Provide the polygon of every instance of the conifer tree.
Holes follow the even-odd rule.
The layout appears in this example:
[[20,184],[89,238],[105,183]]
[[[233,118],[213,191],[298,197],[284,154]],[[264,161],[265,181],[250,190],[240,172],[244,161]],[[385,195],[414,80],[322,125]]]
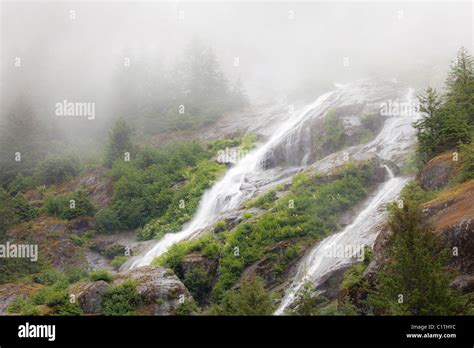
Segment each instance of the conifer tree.
[[131,138],[133,131],[131,127],[122,119],[118,119],[115,124],[111,131],[110,129],[108,142],[106,150],[105,163],[107,166],[111,167],[114,161],[118,158],[124,158],[126,152],[131,152],[133,147],[132,143]]
[[393,232],[389,245],[388,250],[390,260],[386,270],[379,272],[377,276],[378,282],[377,289],[369,295],[369,302],[373,305],[375,314],[402,315],[449,315],[458,314],[462,311],[463,299],[449,288],[450,279],[449,274],[443,270],[444,259],[442,251],[440,254],[432,229],[422,218],[419,206],[413,195],[406,190],[402,197],[404,203],[402,209],[395,205],[390,206],[389,224]]

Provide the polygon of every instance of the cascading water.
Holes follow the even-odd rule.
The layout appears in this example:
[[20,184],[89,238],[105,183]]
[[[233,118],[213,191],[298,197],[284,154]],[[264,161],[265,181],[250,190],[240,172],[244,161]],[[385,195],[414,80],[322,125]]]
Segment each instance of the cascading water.
[[201,200],[196,214],[192,220],[185,226],[183,230],[177,233],[169,233],[165,235],[147,252],[144,255],[132,258],[122,266],[121,270],[130,269],[150,264],[154,258],[164,253],[174,244],[183,240],[193,238],[205,228],[211,226],[219,217],[223,213],[237,208],[244,200],[248,198],[254,193],[256,188],[252,185],[247,183],[254,177],[258,176],[258,172],[264,170],[261,165],[267,154],[275,145],[279,144],[286,138],[291,136],[294,130],[298,128],[307,117],[313,117],[315,113],[322,116],[331,104],[325,101],[334,93],[330,92],[321,96],[313,103],[308,106],[301,112],[294,117],[292,117],[281,125],[268,142],[245,157],[226,173],[224,177],[220,180],[208,191],[203,196]]
[[[378,234],[378,227],[386,218],[385,205],[396,198],[410,178],[395,177],[389,167],[385,165],[389,178],[368,201],[366,207],[358,215],[353,222],[338,233],[330,236],[321,241],[302,261],[295,276],[285,294],[275,314],[280,316],[293,303],[303,285],[308,281],[312,282],[315,286],[319,285],[325,276],[354,262],[356,257],[365,246],[372,246]],[[411,145],[413,132],[412,123],[418,117],[418,113],[414,113],[390,118],[385,122],[382,130],[375,139],[366,145],[351,147],[350,152],[353,157],[364,153],[376,152],[379,157],[386,160],[392,159],[392,157],[403,152]],[[407,103],[414,105],[413,89],[409,89],[406,99]],[[330,161],[325,159],[320,162]],[[340,254],[340,250],[345,251]]]
[[395,199],[408,180],[407,178],[394,177],[389,168],[385,166],[391,179],[384,183],[374,196],[370,198],[365,209],[361,211],[353,223],[349,225],[342,231],[326,238],[313,249],[303,261],[300,265],[297,273],[292,283],[275,314],[283,314],[285,309],[293,302],[298,292],[306,281],[310,281],[317,285],[323,277],[329,273],[348,265],[355,261],[356,255],[359,255],[365,246],[372,246],[378,232],[376,227],[385,220],[386,214],[384,207],[387,203]]

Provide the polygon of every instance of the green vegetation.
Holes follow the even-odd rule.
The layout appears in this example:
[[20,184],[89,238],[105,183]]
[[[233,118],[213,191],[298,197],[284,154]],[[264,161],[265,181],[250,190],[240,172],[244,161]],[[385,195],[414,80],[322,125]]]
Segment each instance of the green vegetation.
[[[245,267],[262,258],[267,252],[267,248],[279,242],[289,240],[299,240],[303,243],[309,244],[338,230],[337,217],[339,213],[366,197],[368,190],[373,184],[373,180],[375,173],[375,165],[371,161],[360,165],[349,164],[335,172],[331,175],[331,179],[317,176],[309,177],[305,174],[295,176],[289,193],[268,205],[269,210],[252,223],[244,221],[230,231],[223,230],[217,234],[207,234],[196,240],[179,243],[172,246],[168,252],[156,259],[154,263],[171,268],[182,279],[186,278],[181,265],[184,257],[193,252],[202,252],[205,256],[219,261],[219,277],[212,290],[212,302],[217,305],[224,298],[226,293],[239,279]],[[278,274],[284,271],[286,265],[299,256],[298,247],[288,247],[275,264],[274,271]]]
[[356,308],[349,304],[339,304],[334,301],[330,302],[326,297],[316,294],[314,286],[311,282],[306,282],[301,288],[295,301],[291,308],[285,312],[290,315],[307,316],[339,315],[356,315],[357,313]]
[[142,302],[142,300],[136,289],[136,283],[130,279],[112,287],[107,290],[103,297],[102,304],[102,314],[112,316],[129,315],[135,315],[134,311],[137,306]]
[[451,276],[443,269],[444,263],[444,257],[436,242],[435,236],[430,226],[422,219],[420,207],[420,198],[413,194],[409,189],[405,189],[401,196],[404,203],[402,209],[393,203],[389,209],[389,223],[393,233],[387,250],[391,258],[391,262],[387,265],[387,269],[377,274],[378,284],[376,290],[369,295],[369,301],[372,305],[375,314],[401,315],[451,315],[460,314],[463,309],[463,299],[449,287]]
[[80,190],[72,194],[48,197],[45,203],[45,209],[48,214],[56,216],[62,219],[70,220],[78,217],[87,216],[93,216],[95,212],[95,208],[88,198],[87,194],[84,190]]
[[435,155],[443,151],[454,148],[462,144],[468,144],[472,140],[474,116],[474,72],[473,59],[464,48],[461,48],[457,56],[456,61],[452,66],[446,82],[446,95],[441,95],[434,89],[429,87],[418,97],[420,101],[420,110],[423,114],[423,118],[416,122],[413,126],[417,129],[418,145],[418,153],[422,161],[427,161]]
[[272,296],[264,289],[263,282],[259,279],[255,277],[242,281],[238,290],[233,290],[227,291],[218,305],[214,305],[210,310],[210,314],[216,315],[251,316],[271,315],[275,309],[272,303]]
[[118,159],[125,160],[126,153],[132,154],[134,148],[131,139],[133,132],[132,128],[122,119],[118,119],[113,128],[109,132],[109,136],[108,143],[106,149],[105,160],[105,164],[109,167],[111,167],[114,161]]
[[323,129],[325,130],[325,134],[323,146],[332,150],[336,150],[342,148],[345,144],[346,141],[342,122],[341,118],[338,117],[334,111],[335,110],[330,110],[326,115],[323,120]]
[[[390,260],[383,272],[377,274],[378,283],[375,289],[369,289],[368,303],[373,314],[392,315],[453,315],[465,313],[467,300],[449,287],[454,274],[445,268],[447,253],[441,249],[432,228],[422,215],[421,204],[437,197],[439,192],[423,191],[415,181],[404,188],[401,195],[403,207],[393,204],[389,207],[389,224],[393,233],[389,241],[387,250]],[[458,175],[451,180],[451,184],[461,183],[473,178],[473,152],[472,141],[474,114],[474,64],[473,59],[464,48],[461,48],[447,78],[445,95],[441,95],[429,86],[419,98],[421,103],[420,109],[424,117],[414,124],[417,130],[418,144],[417,151],[420,162],[427,162],[439,153],[447,150],[458,149],[460,159]]]
[[196,267],[185,273],[184,280],[183,282],[186,287],[191,293],[194,299],[202,306],[205,302],[208,295],[212,289],[213,282],[214,280],[211,274],[208,273],[207,270],[201,267]]
[[195,304],[192,300],[185,299],[183,302],[179,303],[177,307],[176,308],[176,315],[181,316],[187,316],[197,312],[199,310]]
[[37,209],[31,206],[21,193],[17,193],[15,197],[13,197],[4,190],[5,189],[0,188],[0,237],[3,237],[8,227],[17,223],[28,221],[34,218],[38,215]]
[[460,160],[459,173],[452,181],[456,183],[462,183],[474,179],[474,144],[470,143],[471,144],[464,144],[460,145],[460,150],[459,154]]
[[128,257],[129,256],[122,255],[118,255],[114,257],[110,264],[113,267],[117,270],[127,261]]
[[59,272],[51,269],[44,269],[39,276],[33,279],[38,283],[44,284],[44,287],[37,291],[27,298],[20,296],[8,306],[7,311],[12,314],[29,315],[38,315],[45,310],[40,308],[45,306],[49,309],[45,313],[49,315],[57,315],[61,316],[70,315],[83,315],[82,311],[77,304],[70,299],[67,289],[70,284],[85,278],[87,276],[84,271],[76,269],[70,269],[64,273]]
[[258,207],[266,209],[270,208],[270,207],[276,196],[276,191],[274,190],[269,190],[262,195],[253,200],[248,201],[245,206],[247,209],[253,207]]
[[173,144],[163,149],[154,149],[146,148],[140,149],[130,162],[119,160],[115,161],[111,173],[114,183],[114,193],[111,206],[106,211],[99,214],[99,228],[103,229],[132,228],[142,227],[151,221],[154,221],[141,231],[139,237],[143,239],[149,239],[160,233],[164,233],[180,227],[182,223],[188,221],[195,210],[202,194],[213,182],[224,167],[211,161],[212,154],[195,141]]
[[32,176],[23,176],[22,174],[18,174],[12,182],[8,185],[7,190],[11,195],[15,195],[19,193],[23,193],[27,191],[35,188],[38,184],[37,180]]
[[119,230],[121,227],[121,225],[118,217],[116,211],[110,208],[103,208],[95,214],[96,226],[97,230],[102,232]]
[[105,270],[98,270],[93,272],[89,275],[89,276],[92,281],[97,281],[102,280],[108,282],[106,283],[110,283],[113,279],[113,275],[109,272]]
[[225,170],[225,166],[221,165],[209,160],[202,160],[191,170],[187,171],[184,175],[185,180],[184,185],[174,191],[171,197],[171,200],[163,216],[151,222],[144,227],[142,232],[144,236],[159,238],[165,234],[179,231],[184,223],[190,220],[197,209],[202,195],[216,180]]
[[38,183],[47,185],[56,184],[69,180],[80,173],[80,163],[77,157],[73,156],[64,156],[62,157],[54,157],[46,160],[40,163],[37,168],[35,174],[36,179]]

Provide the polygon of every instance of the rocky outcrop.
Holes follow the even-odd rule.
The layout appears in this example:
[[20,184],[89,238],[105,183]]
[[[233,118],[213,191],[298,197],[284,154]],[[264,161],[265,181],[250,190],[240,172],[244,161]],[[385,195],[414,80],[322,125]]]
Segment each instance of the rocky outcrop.
[[463,273],[474,274],[474,180],[456,186],[442,193],[435,199],[423,205],[423,213],[425,217],[433,227],[436,234],[442,243],[442,245],[450,250],[449,255],[449,266]]
[[457,163],[453,159],[453,152],[449,151],[439,155],[431,159],[424,167],[421,171],[418,176],[418,180],[422,188],[428,190],[435,190],[440,189],[446,186],[452,177],[457,174]]
[[82,217],[69,221],[67,224],[67,228],[70,233],[77,235],[82,235],[86,232],[94,228],[95,224],[95,220],[93,218],[87,217]]
[[277,291],[283,289],[287,281],[292,279],[291,274],[295,273],[299,261],[304,254],[308,250],[309,245],[296,240],[285,240],[274,244],[266,248],[263,256],[257,261],[247,267],[242,274],[239,282],[233,288],[238,288],[242,280],[252,278],[256,275],[257,276],[263,279],[268,290]]
[[112,197],[113,191],[112,179],[107,174],[107,170],[104,168],[95,168],[85,172],[85,173],[70,181],[62,184],[57,187],[57,193],[68,193],[76,191],[80,189],[85,190],[88,194],[91,201],[97,208],[103,208],[109,203]]
[[87,261],[80,246],[76,245],[71,239],[71,232],[69,222],[57,218],[44,215],[40,215],[39,217],[32,221],[19,224],[12,226],[7,232],[6,239],[12,243],[19,243],[27,239],[30,243],[38,245],[39,251],[38,257],[40,261],[49,263],[59,270],[63,271],[68,267],[72,266],[77,267],[87,267]]
[[137,309],[138,313],[150,315],[175,315],[177,307],[185,300],[192,300],[192,297],[184,285],[174,274],[171,270],[158,266],[145,266],[119,273],[114,280],[114,284],[119,284],[127,280],[131,279],[137,282],[136,290],[146,304]]
[[200,268],[206,271],[206,273],[210,275],[215,279],[217,271],[218,264],[218,260],[209,258],[205,256],[199,252],[193,252],[193,253],[186,255],[181,263],[182,272],[185,274],[191,270],[195,268]]
[[102,280],[96,281],[84,281],[73,284],[68,288],[68,293],[75,296],[76,302],[85,314],[101,314],[103,297],[109,288],[129,280],[134,280],[136,285],[136,290],[143,303],[136,309],[136,313],[148,315],[176,315],[176,311],[178,306],[185,301],[193,300],[191,295],[183,284],[174,274],[171,270],[158,266],[145,266],[117,274],[112,283],[108,283]]
[[461,275],[457,277],[451,282],[451,287],[457,290],[461,293],[465,294],[474,291],[474,276],[472,275]]
[[7,315],[6,310],[9,304],[19,297],[27,297],[41,289],[43,285],[33,283],[33,284],[10,283],[6,284],[0,284],[0,315]]
[[106,291],[109,285],[106,281],[101,280],[99,281],[88,281],[76,283],[70,286],[68,290],[69,294],[74,296],[76,302],[85,314],[98,314],[101,312],[102,300],[102,296]]

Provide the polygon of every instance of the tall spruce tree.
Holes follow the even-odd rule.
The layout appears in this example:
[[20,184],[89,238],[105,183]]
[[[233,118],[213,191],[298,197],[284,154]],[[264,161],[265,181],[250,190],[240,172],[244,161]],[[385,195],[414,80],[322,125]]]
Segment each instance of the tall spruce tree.
[[393,232],[388,248],[389,262],[387,269],[377,274],[378,283],[377,289],[369,295],[369,301],[374,308],[375,314],[399,315],[448,315],[459,314],[463,309],[463,299],[449,288],[450,276],[443,268],[444,260],[443,252],[439,251],[432,228],[422,219],[420,208],[414,194],[406,189],[402,195],[404,203],[402,209],[394,204],[389,207],[389,224]]
[[440,146],[441,141],[440,136],[443,125],[442,98],[434,88],[428,86],[427,89],[421,94],[418,97],[420,104],[420,111],[424,114],[421,119],[414,123],[413,127],[417,130],[418,146],[418,151],[422,159],[425,160],[431,157],[433,153],[435,153]]

